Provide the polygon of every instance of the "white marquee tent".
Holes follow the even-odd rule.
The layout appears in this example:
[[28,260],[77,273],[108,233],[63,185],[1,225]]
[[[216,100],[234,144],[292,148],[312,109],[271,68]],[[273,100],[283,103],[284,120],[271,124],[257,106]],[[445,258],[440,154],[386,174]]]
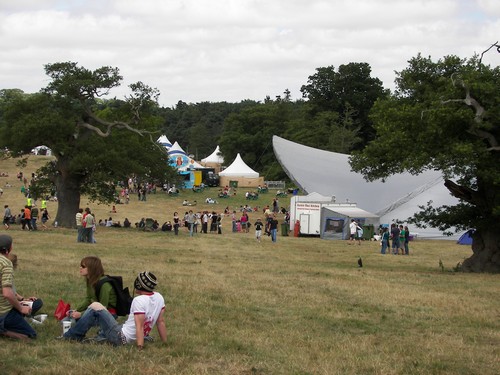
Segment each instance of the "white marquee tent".
[[219,173],[221,186],[243,187],[243,188],[247,187],[251,188],[261,186],[264,182],[264,178],[259,176],[259,173],[250,168],[243,160],[238,152],[236,157],[232,163],[225,169]]
[[213,163],[214,164],[222,164],[224,163],[224,159],[221,154],[220,149],[218,144],[216,148],[210,155],[205,158],[201,159],[201,163],[205,163],[209,164]]
[[[448,190],[444,187],[442,177],[439,171],[427,171],[417,176],[406,173],[391,176],[384,181],[367,182],[361,174],[352,171],[348,161],[349,155],[320,150],[289,141],[277,136],[273,136],[273,146],[276,157],[291,180],[307,193],[316,192],[325,196],[334,197],[336,202],[351,202],[363,209],[380,216],[380,224],[389,224],[396,220],[405,220],[419,210],[418,205],[426,205],[428,201],[432,201],[435,207],[443,205],[454,205],[459,201],[449,194]],[[441,232],[436,228],[429,228],[423,229],[409,226],[410,232],[418,233],[419,237],[434,238],[454,238],[459,236],[443,237]]]
[[168,153],[171,165],[176,167],[180,171],[184,171],[188,169],[200,169],[205,168],[194,160],[195,159],[190,158],[178,143],[177,141],[169,148]]
[[230,166],[229,166],[218,174],[222,177],[224,176],[229,177],[246,177],[255,178],[259,177],[259,173],[250,168],[242,159],[239,153],[238,153],[235,159]]
[[172,144],[165,135],[163,135],[159,137],[157,141],[159,143],[166,148],[167,148],[167,150],[172,147]]

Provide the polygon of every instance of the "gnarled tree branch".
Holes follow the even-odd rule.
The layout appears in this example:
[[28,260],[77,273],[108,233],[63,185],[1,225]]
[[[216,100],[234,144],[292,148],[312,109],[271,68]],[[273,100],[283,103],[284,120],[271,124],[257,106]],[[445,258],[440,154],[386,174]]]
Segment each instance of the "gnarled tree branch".
[[500,151],[500,147],[498,141],[493,134],[477,127],[483,122],[484,115],[486,114],[486,110],[484,108],[475,98],[471,96],[469,87],[466,85],[460,77],[454,77],[453,74],[451,78],[454,85],[457,86],[457,85],[463,88],[465,92],[465,98],[461,99],[453,99],[443,100],[441,104],[446,104],[452,102],[456,102],[463,103],[470,107],[472,107],[475,112],[474,123],[478,126],[471,125],[467,131],[470,133],[483,139],[489,144],[488,151]]

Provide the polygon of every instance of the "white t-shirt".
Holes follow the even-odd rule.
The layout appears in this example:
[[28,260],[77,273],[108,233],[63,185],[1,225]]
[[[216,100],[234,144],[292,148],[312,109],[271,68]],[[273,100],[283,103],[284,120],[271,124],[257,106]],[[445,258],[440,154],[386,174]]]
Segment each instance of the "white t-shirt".
[[355,222],[351,222],[350,227],[350,233],[352,234],[356,234],[357,228],[357,223]]
[[156,291],[151,294],[145,295],[140,295],[134,298],[131,305],[130,313],[127,320],[122,327],[122,332],[125,336],[128,343],[136,340],[136,332],[134,314],[145,314],[144,329],[144,336],[147,336],[152,330],[165,306],[164,299],[162,295]]

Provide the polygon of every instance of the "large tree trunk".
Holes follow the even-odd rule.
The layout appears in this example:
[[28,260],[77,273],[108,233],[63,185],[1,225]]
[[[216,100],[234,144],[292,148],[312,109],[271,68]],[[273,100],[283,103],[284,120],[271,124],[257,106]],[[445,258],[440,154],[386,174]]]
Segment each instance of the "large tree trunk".
[[65,167],[65,162],[61,160],[58,160],[57,169],[59,173],[54,180],[57,189],[58,209],[55,221],[59,227],[76,228],[76,214],[80,206],[80,176],[71,175]]
[[477,230],[473,236],[473,242],[472,247],[473,255],[465,260],[462,265],[462,269],[466,272],[483,272],[500,273],[500,232],[493,230],[490,231],[486,230]]

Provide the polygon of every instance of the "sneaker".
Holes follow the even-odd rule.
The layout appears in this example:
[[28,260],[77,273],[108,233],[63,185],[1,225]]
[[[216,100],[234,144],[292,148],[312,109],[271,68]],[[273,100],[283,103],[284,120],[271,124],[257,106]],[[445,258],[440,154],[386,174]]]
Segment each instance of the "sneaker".
[[147,342],[154,342],[154,337],[148,335],[144,337],[144,341]]

